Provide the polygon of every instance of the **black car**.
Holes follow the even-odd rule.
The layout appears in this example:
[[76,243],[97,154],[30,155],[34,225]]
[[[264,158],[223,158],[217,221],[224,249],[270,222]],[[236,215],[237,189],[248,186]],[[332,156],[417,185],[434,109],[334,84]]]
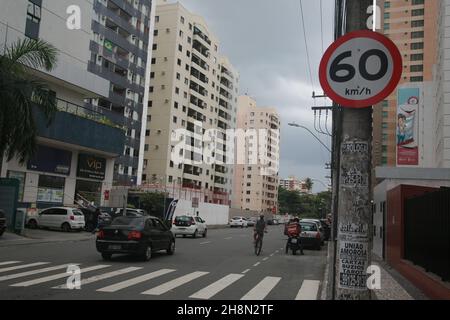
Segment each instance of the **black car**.
[[175,248],[175,237],[167,226],[159,218],[150,216],[132,217],[126,217],[122,216],[114,219],[109,226],[101,228],[97,235],[96,244],[97,249],[105,260],[109,260],[113,254],[130,254],[139,256],[145,261],[150,260],[153,252],[164,250],[170,255],[174,254]]
[[0,236],[2,236],[6,229],[6,219],[5,214],[3,210],[0,210]]

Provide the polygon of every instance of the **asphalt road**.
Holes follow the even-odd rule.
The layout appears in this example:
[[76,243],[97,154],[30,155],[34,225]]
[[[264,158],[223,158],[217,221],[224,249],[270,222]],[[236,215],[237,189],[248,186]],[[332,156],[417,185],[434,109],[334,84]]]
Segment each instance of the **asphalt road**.
[[[225,229],[209,230],[207,238],[177,238],[175,255],[169,256],[163,252],[155,254],[150,262],[142,262],[130,256],[114,256],[112,261],[104,261],[96,250],[94,240],[20,245],[0,248],[0,299],[84,299],[107,299],[136,300],[141,299],[184,300],[197,299],[238,300],[242,299],[257,300],[313,300],[318,298],[325,267],[326,253],[325,246],[321,251],[305,250],[305,256],[285,254],[284,249],[286,241],[282,226],[270,226],[264,240],[263,251],[259,257],[254,254],[252,244],[252,229]],[[64,288],[69,276],[66,272],[68,264],[79,264],[81,271],[81,290]]]

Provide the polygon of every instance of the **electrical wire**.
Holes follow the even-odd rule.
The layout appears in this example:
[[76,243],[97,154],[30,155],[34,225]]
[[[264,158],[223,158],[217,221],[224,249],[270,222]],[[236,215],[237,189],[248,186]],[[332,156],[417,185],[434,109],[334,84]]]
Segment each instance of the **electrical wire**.
[[312,90],[313,92],[314,90],[314,85],[310,60],[308,45],[307,41],[306,32],[305,22],[303,10],[302,0],[299,0],[301,17],[302,23],[303,32],[305,48],[306,52],[308,69],[309,73],[310,82]]

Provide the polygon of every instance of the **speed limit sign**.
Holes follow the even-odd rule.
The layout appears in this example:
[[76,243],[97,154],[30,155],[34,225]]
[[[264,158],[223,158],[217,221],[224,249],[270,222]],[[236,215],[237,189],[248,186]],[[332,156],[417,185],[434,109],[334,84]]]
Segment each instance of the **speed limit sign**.
[[320,66],[320,82],[324,91],[330,99],[344,107],[357,108],[365,108],[380,102],[393,92],[400,80],[402,72],[402,57],[396,45],[388,38],[381,34],[366,30],[362,30],[349,33],[340,38],[329,47],[323,57]]

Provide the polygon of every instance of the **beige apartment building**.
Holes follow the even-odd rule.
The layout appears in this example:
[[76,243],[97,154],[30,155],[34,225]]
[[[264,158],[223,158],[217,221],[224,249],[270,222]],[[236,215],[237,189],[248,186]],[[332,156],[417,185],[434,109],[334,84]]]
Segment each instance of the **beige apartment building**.
[[[170,190],[195,190],[201,202],[224,204],[229,205],[232,182],[233,160],[226,155],[229,145],[226,140],[228,130],[235,128],[236,120],[239,74],[226,58],[220,55],[218,39],[212,34],[203,18],[191,13],[179,3],[169,4],[161,0],[156,7],[152,68],[150,80],[147,125],[143,177],[143,186],[163,182]],[[210,133],[215,130],[213,138],[208,141],[204,140],[204,133]],[[213,152],[204,153],[207,148]]]
[[[382,0],[377,2],[381,9],[381,32],[390,38],[398,46],[403,58],[403,73],[399,86],[419,86],[422,91],[428,91],[428,87],[433,79],[433,69],[437,59],[437,34],[440,0]],[[396,133],[397,121],[397,91],[394,91],[387,99],[374,107],[373,120],[373,166],[388,166],[393,167],[397,165]]]
[[278,189],[279,181],[278,174],[280,151],[279,147],[280,137],[280,118],[275,108],[269,108],[257,107],[255,100],[247,96],[242,96],[238,98],[237,128],[243,130],[246,134],[244,143],[237,142],[236,149],[236,163],[233,184],[233,188],[232,207],[234,208],[262,213],[277,213],[278,205]]
[[285,189],[291,191],[298,191],[302,193],[311,193],[311,192],[307,187],[305,182],[301,180],[294,176],[290,176],[289,178],[285,179],[280,179],[279,185]]

